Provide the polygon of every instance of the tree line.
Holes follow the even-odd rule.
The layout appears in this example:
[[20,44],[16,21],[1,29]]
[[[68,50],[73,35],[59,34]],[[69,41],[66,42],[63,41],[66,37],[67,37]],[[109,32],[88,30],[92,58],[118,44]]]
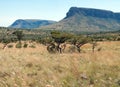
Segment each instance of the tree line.
[[[0,42],[4,44],[3,50],[7,45],[8,44],[12,42],[17,42],[17,40],[20,45],[21,43],[21,41],[24,40],[29,40],[34,41],[38,43],[46,45],[47,47],[48,52],[53,53],[57,53],[55,52],[62,53],[66,46],[66,43],[70,44],[74,46],[74,48],[76,48],[79,53],[81,52],[81,48],[84,44],[88,43],[92,44],[92,49],[94,53],[94,50],[97,44],[97,41],[102,41],[106,40],[113,41],[118,41],[120,40],[120,36],[119,32],[118,34],[107,34],[109,33],[105,34],[77,34],[68,32],[58,31],[53,30],[53,31],[38,33],[39,32],[32,34],[33,33],[27,34],[29,33],[24,33],[24,30],[13,30],[5,29],[0,35]],[[30,39],[25,39],[25,37],[29,38]]]

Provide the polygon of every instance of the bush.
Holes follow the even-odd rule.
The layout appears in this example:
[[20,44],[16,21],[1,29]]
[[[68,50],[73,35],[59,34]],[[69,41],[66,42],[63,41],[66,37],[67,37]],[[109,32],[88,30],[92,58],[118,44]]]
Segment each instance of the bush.
[[28,47],[28,44],[26,43],[24,43],[23,47],[26,48]]
[[15,31],[11,34],[14,34],[17,38],[19,42],[22,40],[23,36],[24,36],[23,31],[15,30],[17,31]]
[[9,48],[13,48],[13,47],[12,43],[11,45],[6,46]]
[[16,44],[16,48],[22,48],[22,42],[21,44],[20,42]]

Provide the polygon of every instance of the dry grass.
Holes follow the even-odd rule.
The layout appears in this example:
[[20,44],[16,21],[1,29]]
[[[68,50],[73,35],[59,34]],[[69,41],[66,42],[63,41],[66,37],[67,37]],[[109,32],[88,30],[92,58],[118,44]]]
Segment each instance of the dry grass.
[[[45,46],[38,44],[34,43],[36,47],[34,48],[22,48],[18,49],[14,47],[10,48],[0,49],[0,87],[120,87],[120,42],[99,42],[98,45],[95,50],[96,50],[95,53],[92,53],[90,44],[86,44],[86,45],[82,47],[82,53],[70,53],[66,52],[62,54],[49,54],[47,51]],[[101,49],[102,50],[98,51],[97,51],[100,47]],[[0,47],[2,47],[1,43]]]

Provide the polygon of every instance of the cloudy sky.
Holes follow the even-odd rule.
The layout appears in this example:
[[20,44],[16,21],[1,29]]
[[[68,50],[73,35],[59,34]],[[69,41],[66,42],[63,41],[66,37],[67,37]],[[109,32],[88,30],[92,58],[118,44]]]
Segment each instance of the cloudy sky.
[[15,20],[20,19],[40,19],[53,20],[58,21],[65,17],[70,7],[80,7],[93,8],[109,10],[116,12],[120,12],[120,0],[1,0],[0,3],[0,26],[8,26],[12,24]]

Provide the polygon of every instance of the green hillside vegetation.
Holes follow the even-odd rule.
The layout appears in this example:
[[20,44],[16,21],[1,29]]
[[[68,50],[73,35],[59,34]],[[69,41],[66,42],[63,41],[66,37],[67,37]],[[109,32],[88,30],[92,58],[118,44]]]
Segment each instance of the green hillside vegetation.
[[76,15],[70,18],[64,19],[61,21],[55,24],[49,26],[41,27],[41,29],[56,30],[60,30],[78,32],[87,32],[85,33],[90,32],[95,32],[93,33],[98,32],[105,32],[112,31],[116,31],[120,29],[120,23],[117,21],[113,19],[105,19],[93,17],[89,17],[81,15]]
[[111,11],[97,9],[81,8],[74,7],[70,8],[70,9],[66,15],[66,17],[60,21],[54,24],[48,26],[40,27],[40,29],[53,30],[71,31],[76,32],[86,32],[84,33],[95,32],[93,33],[97,32],[101,32],[116,31],[120,30],[120,25],[119,16],[120,14],[118,13],[114,13]]

